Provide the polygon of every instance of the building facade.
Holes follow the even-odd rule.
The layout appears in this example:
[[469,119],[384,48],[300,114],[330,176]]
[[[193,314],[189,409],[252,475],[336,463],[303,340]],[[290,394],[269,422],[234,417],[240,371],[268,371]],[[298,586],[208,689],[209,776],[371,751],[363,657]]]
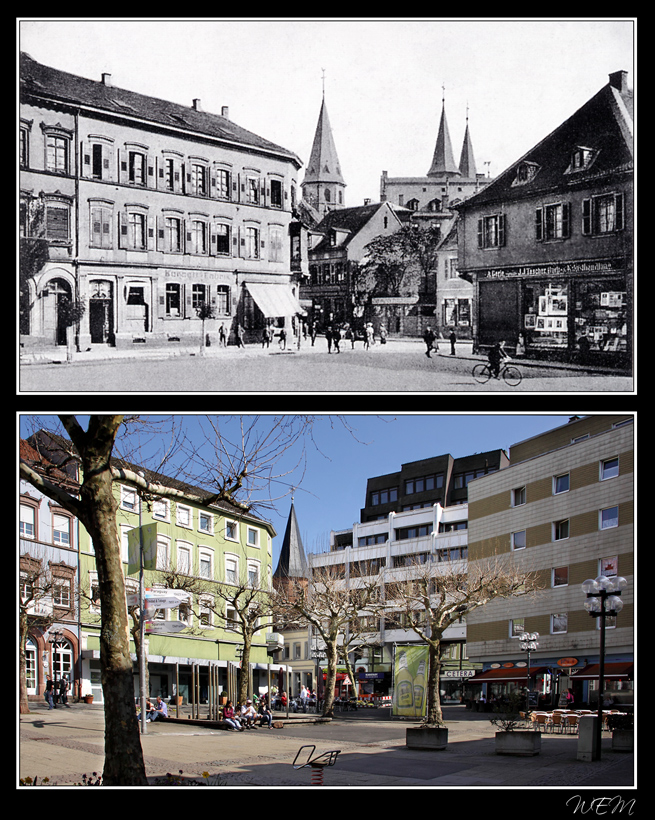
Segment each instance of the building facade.
[[67,326],[72,326],[80,350],[99,345],[138,349],[155,346],[170,349],[200,344],[204,329],[215,343],[220,324],[233,341],[240,326],[247,338],[260,338],[262,327],[272,324],[295,331],[302,312],[297,300],[299,280],[308,261],[301,247],[303,234],[294,216],[298,173],[302,162],[292,153],[232,123],[226,106],[219,115],[204,112],[198,98],[188,107],[114,87],[107,73],[99,83],[42,65],[26,54],[20,54],[21,344],[26,346],[66,344]]
[[[47,497],[31,484],[21,478],[19,489],[19,575],[21,616],[26,616],[25,668],[28,699],[42,700],[48,678],[58,683],[65,675],[70,683],[69,697],[79,697],[82,685],[80,659],[81,642],[79,616],[78,571],[78,520]],[[20,458],[40,473],[44,459],[26,441],[20,440]],[[77,484],[64,471],[50,471],[47,476],[69,492],[77,493]]]
[[610,75],[610,81],[580,109],[476,195],[456,205],[458,213],[459,274],[475,285],[473,330],[476,348],[485,348],[503,339],[509,349],[523,345],[528,356],[630,366],[632,355],[633,242],[633,96],[627,85],[627,72],[620,71]]
[[472,680],[468,691],[473,698],[484,689],[488,698],[528,685],[527,654],[519,648],[519,635],[525,631],[539,633],[537,650],[531,653],[529,687],[541,703],[556,705],[570,687],[578,704],[598,703],[599,619],[591,618],[584,608],[586,597],[580,586],[589,577],[622,575],[629,583],[622,596],[624,607],[616,617],[607,619],[605,664],[607,693],[619,704],[633,704],[634,622],[634,423],[631,415],[573,417],[568,424],[510,447],[510,466],[489,478],[476,478],[469,486],[469,563],[497,554],[507,555],[523,569],[536,572],[542,588],[536,599],[495,600],[467,616],[467,645],[470,659],[483,664],[483,672]]

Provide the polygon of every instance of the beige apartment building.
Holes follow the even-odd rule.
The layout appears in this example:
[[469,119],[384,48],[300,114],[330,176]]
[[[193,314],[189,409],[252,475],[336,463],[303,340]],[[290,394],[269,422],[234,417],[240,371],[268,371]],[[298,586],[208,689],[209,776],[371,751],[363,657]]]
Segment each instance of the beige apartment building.
[[584,607],[586,600],[581,584],[600,575],[625,577],[628,583],[621,597],[625,604],[619,615],[606,618],[605,691],[616,703],[633,704],[634,548],[634,417],[630,415],[572,416],[568,424],[510,447],[510,467],[469,482],[468,549],[469,563],[495,554],[510,555],[523,569],[537,571],[542,588],[535,599],[497,600],[470,614],[467,620],[467,644],[469,660],[483,663],[483,671],[468,684],[470,697],[500,695],[525,686],[528,674],[526,651],[520,649],[519,636],[525,631],[539,633],[538,646],[530,655],[530,690],[538,693],[539,703],[555,703],[571,687],[577,703],[597,703],[600,644],[600,618],[591,618]]

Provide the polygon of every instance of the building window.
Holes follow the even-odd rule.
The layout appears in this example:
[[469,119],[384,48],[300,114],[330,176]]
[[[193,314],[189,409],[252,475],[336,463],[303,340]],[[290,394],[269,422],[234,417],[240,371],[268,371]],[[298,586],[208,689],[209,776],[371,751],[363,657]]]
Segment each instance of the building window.
[[558,203],[536,209],[535,216],[535,232],[537,241],[568,238],[570,235],[570,207],[569,203]]
[[582,200],[582,234],[587,235],[600,235],[624,229],[624,198],[622,193],[613,193]]
[[69,162],[70,138],[61,135],[53,134],[46,134],[46,169],[51,172],[65,174],[69,174]]
[[156,544],[156,569],[163,570],[169,569],[170,539],[158,534]]
[[191,167],[191,194],[199,196],[206,196],[207,192],[206,178],[207,170],[204,166],[197,164],[193,164]]
[[373,535],[358,537],[358,546],[360,547],[386,543],[388,537],[388,533],[380,533]]
[[567,586],[568,584],[569,569],[567,565],[562,567],[555,567],[552,571],[552,575],[551,584],[553,588],[563,586]]
[[230,315],[230,288],[226,285],[217,285],[216,308],[217,313],[223,315]]
[[511,534],[511,544],[512,550],[518,550],[526,548],[526,530],[521,530],[523,531],[518,531]]
[[567,539],[569,536],[569,520],[565,519],[554,523],[553,526],[553,540],[557,541]]
[[35,526],[36,516],[36,511],[34,507],[22,504],[20,506],[20,518],[19,531],[22,538],[34,539],[36,530]]
[[509,621],[510,638],[516,638],[525,633],[525,618],[516,618]]
[[259,548],[259,530],[249,527],[247,529],[247,542],[248,546],[255,547]]
[[410,494],[433,490],[436,488],[443,488],[443,474],[439,474],[410,479],[405,481],[405,494]]
[[192,308],[197,311],[205,304],[206,300],[206,285],[202,284],[192,284]]
[[248,576],[248,586],[253,589],[259,588],[259,564],[255,562],[249,562],[247,570]]
[[246,199],[249,204],[259,204],[259,179],[250,177],[246,181]]
[[213,578],[213,552],[208,549],[201,548],[199,551],[199,573],[200,577],[208,579]]
[[198,518],[198,527],[199,531],[209,534],[213,534],[213,524],[214,520],[213,515],[205,512],[200,511]]
[[181,314],[181,285],[176,283],[167,283],[166,288],[166,317],[179,317]]
[[225,561],[225,573],[226,583],[233,585],[237,585],[238,575],[238,562],[236,558],[231,556],[226,556]]
[[190,507],[178,503],[176,506],[176,521],[178,525],[187,528],[192,528],[192,511]]
[[245,254],[246,258],[253,259],[259,258],[259,230],[254,227],[246,227],[245,232]]
[[478,220],[478,247],[483,248],[499,247],[505,245],[506,223],[506,217],[504,213],[495,215],[483,217]]
[[371,506],[379,505],[397,501],[397,487],[371,492],[370,501]]
[[131,487],[121,486],[120,503],[120,508],[132,512],[138,512],[138,495],[135,489]]
[[563,493],[568,491],[570,487],[570,478],[569,473],[553,477],[553,493],[558,494]]
[[20,126],[19,135],[19,160],[21,169],[29,167],[29,128]]
[[552,614],[551,617],[551,634],[561,634],[567,632],[567,624],[568,618],[567,614]]
[[600,480],[604,480],[616,477],[619,475],[619,462],[618,457],[602,461],[600,467]]
[[514,507],[526,504],[526,486],[512,490],[512,506]]
[[146,248],[146,214],[138,212],[131,212],[127,214],[127,245],[129,249],[135,249],[142,250]]
[[112,248],[112,230],[113,212],[111,207],[95,204],[90,204],[90,232],[89,241],[90,247],[101,248]]
[[191,575],[191,545],[189,544],[177,541],[177,571],[182,574],[187,575]]
[[231,183],[231,175],[230,171],[223,169],[218,169],[216,175],[216,197],[223,199],[230,199]]
[[273,226],[269,226],[269,260],[275,262],[283,262],[283,232],[281,227],[272,225]]
[[273,179],[270,182],[270,207],[282,208],[283,202],[283,186],[282,181]]
[[402,528],[395,530],[396,538],[395,540],[407,540],[426,536],[430,534],[432,530],[432,525],[425,524],[412,527]]
[[216,255],[229,255],[231,250],[230,231],[230,226],[223,224],[217,224],[214,231],[215,251]]
[[198,220],[193,220],[187,238],[190,242],[190,252],[194,254],[206,254],[207,250],[206,237],[206,231],[207,227],[205,222]]
[[129,151],[128,160],[128,178],[130,183],[142,186],[146,184],[145,167],[146,163],[146,159],[143,153],[135,151]]
[[225,520],[225,537],[230,540],[234,541],[238,541],[238,526],[236,521]]
[[619,510],[618,506],[612,507],[600,510],[599,515],[599,525],[600,529],[605,529],[617,527],[619,523],[618,520]]
[[180,252],[182,249],[182,228],[181,219],[176,217],[165,217],[165,232],[164,236],[165,240],[165,250],[168,252]]
[[46,202],[45,207],[45,235],[48,240],[56,242],[68,242],[70,238],[70,205],[59,202],[55,203],[50,202]]

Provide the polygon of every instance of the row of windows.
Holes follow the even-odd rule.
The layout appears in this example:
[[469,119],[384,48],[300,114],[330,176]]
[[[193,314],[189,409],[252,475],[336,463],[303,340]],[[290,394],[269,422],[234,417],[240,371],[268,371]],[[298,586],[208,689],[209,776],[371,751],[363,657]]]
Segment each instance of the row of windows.
[[[52,512],[51,527],[52,543],[58,546],[69,547],[72,545],[73,532],[72,525],[72,518],[68,515],[62,513]],[[19,513],[19,531],[20,537],[32,540],[37,540],[42,534],[37,533],[37,508],[33,505],[21,503]]]
[[[599,461],[599,480],[602,481],[617,477],[619,474],[619,460],[617,456],[612,458]],[[570,473],[560,474],[552,478],[552,489],[553,495],[568,492],[570,487]],[[525,486],[515,488],[511,492],[511,506],[515,507],[527,504],[527,491]]]
[[[614,528],[619,526],[619,508],[617,505],[598,510],[598,529],[603,530]],[[552,541],[559,541],[567,539],[571,536],[570,525],[570,519],[564,519],[551,523],[552,535]],[[511,533],[511,545],[513,550],[525,549],[526,545],[526,531],[522,530]]]
[[[579,217],[581,234],[585,236],[602,235],[622,231],[625,227],[624,195],[620,193],[609,193],[591,197],[582,201]],[[571,203],[559,202],[545,205],[536,209],[534,219],[534,240],[539,242],[568,239],[572,236],[573,217]],[[507,215],[500,213],[478,218],[477,243],[479,248],[492,248],[505,246],[507,242]]]
[[[81,176],[88,178],[122,183],[139,187],[148,187],[206,198],[214,198],[282,209],[287,196],[283,179],[266,176],[256,169],[244,169],[236,173],[231,166],[220,167],[204,158],[184,158],[179,152],[164,151],[161,156],[152,156],[147,146],[139,144],[128,144],[116,150],[110,137],[83,145],[81,156]],[[71,175],[74,165],[72,161],[73,134],[65,129],[45,126],[44,131],[44,168],[51,173]],[[31,133],[31,126],[26,123],[21,125],[19,147],[21,168],[28,168]]]

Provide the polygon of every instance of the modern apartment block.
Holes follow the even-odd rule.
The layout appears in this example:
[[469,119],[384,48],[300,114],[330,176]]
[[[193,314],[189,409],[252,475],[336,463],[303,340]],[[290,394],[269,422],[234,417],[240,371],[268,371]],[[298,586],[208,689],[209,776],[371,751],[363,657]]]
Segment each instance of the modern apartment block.
[[263,326],[274,325],[296,331],[302,310],[297,300],[300,275],[308,272],[306,252],[302,250],[300,223],[294,218],[300,161],[294,153],[242,128],[230,119],[227,105],[217,115],[204,111],[199,98],[182,105],[114,86],[109,73],[94,81],[45,66],[23,53],[20,57],[20,121],[21,343],[25,348],[64,344],[71,326],[80,350],[99,345],[142,350],[154,346],[171,350],[201,343],[203,330],[217,343],[220,324],[232,340],[241,326],[247,339],[260,339]]
[[520,567],[537,573],[542,587],[536,599],[496,600],[468,615],[467,644],[469,659],[483,664],[484,671],[470,683],[470,694],[476,696],[484,686],[487,696],[527,685],[527,653],[520,649],[519,635],[525,631],[539,633],[538,646],[530,658],[530,689],[548,702],[557,703],[560,695],[571,687],[577,703],[597,703],[599,677],[600,619],[590,617],[584,607],[587,598],[580,585],[601,575],[626,577],[628,584],[622,595],[624,606],[620,614],[606,619],[605,691],[619,703],[633,703],[634,551],[634,417],[629,415],[573,416],[568,424],[514,445],[510,450],[510,466],[489,477],[480,477],[469,483],[468,556],[470,563],[496,554],[510,556]]

